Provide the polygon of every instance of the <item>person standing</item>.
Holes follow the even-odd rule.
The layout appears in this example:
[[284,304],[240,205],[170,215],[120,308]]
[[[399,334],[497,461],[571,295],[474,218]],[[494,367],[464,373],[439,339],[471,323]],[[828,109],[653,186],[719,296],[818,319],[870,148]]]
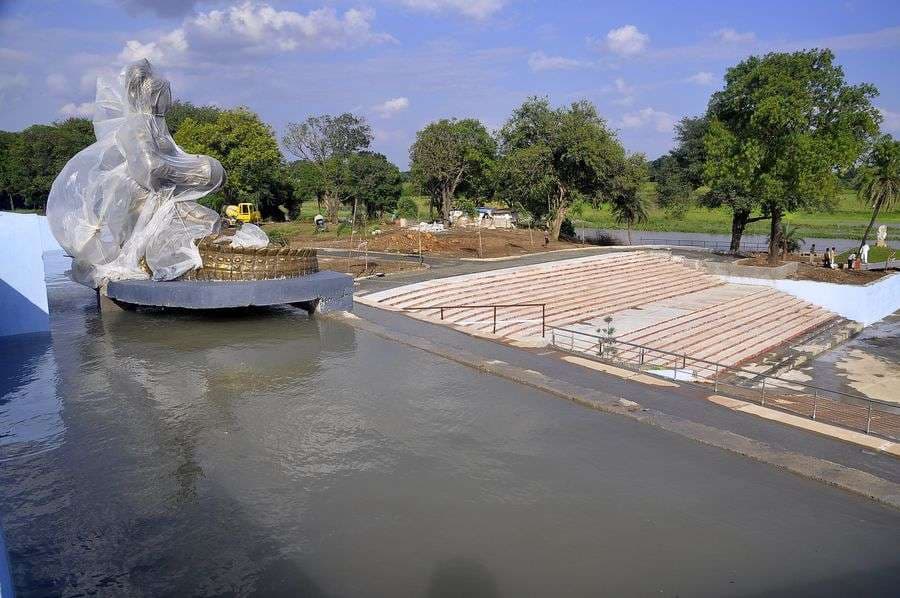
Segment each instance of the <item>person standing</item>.
[[869,247],[867,243],[864,243],[860,251],[860,257],[862,264],[868,264],[868,259]]

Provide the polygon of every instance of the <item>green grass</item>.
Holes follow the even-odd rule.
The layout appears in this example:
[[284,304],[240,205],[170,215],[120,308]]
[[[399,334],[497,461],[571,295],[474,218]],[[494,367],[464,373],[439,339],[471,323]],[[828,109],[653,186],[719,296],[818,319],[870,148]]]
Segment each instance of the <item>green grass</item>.
[[[853,191],[844,191],[839,197],[833,212],[798,212],[787,214],[784,219],[787,223],[797,226],[799,237],[850,238],[860,238],[869,222],[871,211],[859,201]],[[726,208],[713,209],[694,207],[690,209],[680,218],[675,218],[659,208],[652,207],[648,221],[636,226],[635,230],[721,234],[731,234],[731,212]],[[604,205],[599,208],[586,207],[577,221],[589,226],[616,229],[625,228],[616,223],[608,207]],[[900,211],[878,215],[877,224],[900,226]],[[749,234],[769,235],[769,220],[750,224],[744,233]]]
[[[873,245],[874,241],[870,245],[870,249],[868,255],[868,262],[870,263],[886,261],[890,256],[891,252],[895,254],[895,259],[897,258],[897,254],[900,254],[900,249],[893,247],[878,247]],[[846,262],[850,253],[856,253],[857,249],[853,249],[840,253],[838,256],[838,262]]]

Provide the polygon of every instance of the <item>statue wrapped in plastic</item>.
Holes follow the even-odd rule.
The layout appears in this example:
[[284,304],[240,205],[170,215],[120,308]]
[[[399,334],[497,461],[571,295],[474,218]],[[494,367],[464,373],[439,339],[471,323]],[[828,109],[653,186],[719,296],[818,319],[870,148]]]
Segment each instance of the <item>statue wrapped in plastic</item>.
[[73,258],[73,279],[96,289],[111,280],[137,279],[172,280],[203,264],[195,241],[218,233],[222,224],[217,213],[199,204],[197,200],[221,187],[226,180],[222,165],[213,157],[188,154],[176,145],[169,131],[164,117],[171,104],[171,91],[168,81],[155,75],[150,62],[143,60],[126,67],[114,81],[98,79],[93,126],[98,141],[73,156],[53,183],[48,200],[47,214],[53,235]]

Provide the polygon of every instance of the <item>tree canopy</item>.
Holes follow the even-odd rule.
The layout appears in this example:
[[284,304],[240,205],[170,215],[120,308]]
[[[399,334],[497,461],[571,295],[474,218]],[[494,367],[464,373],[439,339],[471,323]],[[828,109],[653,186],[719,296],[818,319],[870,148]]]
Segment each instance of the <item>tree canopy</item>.
[[300,123],[289,123],[282,140],[284,145],[294,156],[312,163],[319,169],[320,181],[328,219],[335,223],[342,200],[339,183],[346,160],[350,155],[368,148],[373,138],[371,128],[365,118],[348,113],[344,113],[337,116],[327,115],[313,116]]
[[176,142],[186,151],[212,156],[221,162],[227,174],[227,181],[221,192],[222,197],[210,201],[217,209],[222,200],[230,203],[245,202],[256,203],[265,216],[278,215],[278,206],[282,204],[289,210],[293,201],[293,190],[283,171],[282,157],[272,128],[261,121],[255,113],[245,108],[236,109],[220,111],[215,120],[208,122],[198,122],[189,116],[182,121],[175,137]]
[[771,53],[762,57],[752,56],[726,71],[724,90],[714,93],[708,105],[709,129],[704,139],[707,157],[704,175],[713,192],[724,198],[735,198],[740,210],[758,209],[771,219],[769,258],[773,262],[777,259],[778,239],[782,215],[787,211],[827,205],[837,190],[839,172],[852,166],[878,129],[880,115],[870,101],[878,92],[871,84],[850,85],[846,83],[842,68],[834,63],[834,56],[830,50],[809,50],[790,53]]
[[399,169],[380,153],[363,151],[349,156],[344,164],[339,177],[339,194],[353,204],[352,212],[357,216],[359,203],[365,208],[366,214],[370,217],[394,210],[402,192],[402,180]]
[[874,143],[858,174],[859,184],[859,196],[873,207],[873,215],[860,242],[860,252],[879,213],[883,209],[891,210],[900,200],[900,142],[895,140],[889,135],[884,135]]
[[584,198],[597,203],[614,190],[613,177],[622,174],[626,166],[625,150],[591,103],[584,101],[576,102],[567,107],[553,109],[546,98],[532,97],[516,109],[499,133],[501,159],[496,171],[498,193],[511,205],[519,202],[535,216],[549,218],[551,235],[556,240],[568,209],[574,200]]
[[96,140],[91,122],[83,118],[71,118],[48,125],[33,125],[17,133],[4,132],[0,138],[0,190],[5,196],[5,206],[44,210],[52,183],[69,159]]
[[478,189],[487,175],[496,154],[496,143],[482,123],[475,119],[442,119],[428,125],[416,134],[416,139],[410,149],[410,159],[412,175],[420,188],[431,196],[434,203],[439,205],[443,221],[448,222],[456,193],[466,186],[472,189]]
[[197,106],[189,101],[179,100],[175,100],[166,114],[165,119],[170,132],[174,137],[181,126],[182,122],[188,118],[199,124],[210,124],[215,122],[224,110],[216,106],[208,105]]

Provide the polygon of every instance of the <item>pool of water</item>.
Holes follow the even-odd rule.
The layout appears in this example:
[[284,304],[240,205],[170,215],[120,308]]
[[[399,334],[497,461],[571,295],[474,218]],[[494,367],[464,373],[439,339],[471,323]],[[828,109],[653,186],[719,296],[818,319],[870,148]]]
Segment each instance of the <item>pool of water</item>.
[[114,314],[100,319],[90,293],[51,274],[52,335],[0,339],[0,513],[18,596],[93,595],[201,596],[224,595],[296,596],[799,595],[890,595],[900,585],[900,513],[828,487],[619,417],[597,413],[325,319],[311,319],[291,308],[240,314]]

